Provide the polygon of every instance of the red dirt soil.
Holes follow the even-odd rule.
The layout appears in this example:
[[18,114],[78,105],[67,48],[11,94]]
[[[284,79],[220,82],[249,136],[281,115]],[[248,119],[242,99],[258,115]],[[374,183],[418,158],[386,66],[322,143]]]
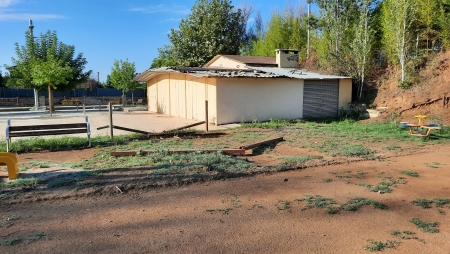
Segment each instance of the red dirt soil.
[[[123,194],[116,188],[105,188],[98,191],[69,195],[56,191],[52,194],[43,196],[47,201],[40,200],[39,196],[21,197],[20,204],[12,204],[16,200],[0,201],[1,241],[16,238],[22,239],[21,243],[11,246],[0,246],[0,253],[366,253],[365,246],[371,245],[369,240],[386,242],[390,240],[396,241],[396,249],[385,249],[384,253],[450,253],[450,211],[449,204],[441,208],[424,209],[411,203],[417,199],[450,198],[450,147],[446,145],[433,145],[419,148],[409,155],[395,156],[379,161],[364,161],[327,166],[315,167],[294,171],[219,181],[211,181],[163,188],[137,189],[123,189]],[[365,206],[356,211],[341,211],[334,215],[325,213],[325,208],[305,208],[305,195],[318,195],[335,200],[340,205],[355,197],[363,197],[386,204],[389,209],[376,209],[371,206]],[[21,160],[57,161],[78,160],[92,156],[95,150],[77,151],[77,158],[72,158],[73,152],[35,153],[21,155]],[[392,193],[369,192],[361,183],[374,185],[388,178],[407,181],[392,188]],[[438,222],[439,233],[424,233],[409,221],[414,218],[427,222]],[[279,145],[271,153],[281,156],[294,153],[287,145]],[[408,239],[401,239],[390,234],[391,230],[416,232]],[[46,235],[35,241],[27,240],[41,232]],[[418,172],[419,177],[406,176],[402,171]],[[265,155],[251,158],[260,162]],[[331,182],[323,181],[329,177]]]
[[[399,70],[391,70],[381,77],[377,78],[377,97],[372,106],[386,108],[382,115],[382,119],[387,120],[395,114],[398,121],[418,122],[413,116],[420,114],[428,116],[427,122],[441,120],[444,125],[449,125],[450,121],[450,52],[440,54],[435,57],[428,57],[427,61],[422,65],[416,66],[419,71],[419,75],[416,79],[417,82],[409,89],[402,89],[397,86],[400,74]],[[434,117],[433,121],[430,117]]]

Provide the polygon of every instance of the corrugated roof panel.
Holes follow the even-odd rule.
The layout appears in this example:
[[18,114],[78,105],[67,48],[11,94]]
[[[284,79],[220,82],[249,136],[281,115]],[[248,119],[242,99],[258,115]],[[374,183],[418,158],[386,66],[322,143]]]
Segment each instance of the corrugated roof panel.
[[291,78],[304,79],[334,79],[351,78],[349,77],[341,76],[329,75],[325,75],[312,72],[308,72],[303,70],[290,68],[265,67],[247,67],[250,69],[259,70],[265,72],[273,73],[278,75],[287,77]]
[[196,77],[205,77],[228,78],[285,78],[308,79],[337,79],[348,78],[350,77],[328,75],[324,75],[311,72],[307,72],[297,69],[270,67],[249,67],[249,69],[230,69],[208,68],[199,68],[177,67],[164,67],[160,68],[147,70],[137,76],[133,80],[137,82],[146,82],[160,74],[171,73],[180,73],[190,75]]

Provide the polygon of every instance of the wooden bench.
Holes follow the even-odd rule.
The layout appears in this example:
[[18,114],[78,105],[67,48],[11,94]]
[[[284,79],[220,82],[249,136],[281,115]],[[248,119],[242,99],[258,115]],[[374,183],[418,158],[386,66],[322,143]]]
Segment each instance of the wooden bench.
[[9,152],[9,145],[12,137],[23,137],[36,136],[59,135],[85,133],[87,133],[88,138],[89,146],[91,146],[90,136],[91,134],[90,129],[90,125],[88,121],[88,116],[85,117],[86,122],[84,123],[55,124],[38,125],[20,126],[11,126],[10,119],[7,120],[6,133],[7,152]]

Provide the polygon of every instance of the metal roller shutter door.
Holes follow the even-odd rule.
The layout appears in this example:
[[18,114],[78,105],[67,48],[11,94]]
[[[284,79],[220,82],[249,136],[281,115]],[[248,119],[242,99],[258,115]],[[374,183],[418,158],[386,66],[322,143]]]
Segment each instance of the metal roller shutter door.
[[338,116],[339,94],[339,80],[305,80],[304,84],[303,113],[303,118],[321,118],[336,117]]

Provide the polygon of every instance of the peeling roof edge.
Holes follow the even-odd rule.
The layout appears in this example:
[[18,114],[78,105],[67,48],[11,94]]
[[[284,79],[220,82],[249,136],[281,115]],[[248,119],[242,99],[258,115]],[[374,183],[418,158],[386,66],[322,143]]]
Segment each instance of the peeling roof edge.
[[328,75],[324,75],[297,69],[282,68],[274,67],[256,67],[248,66],[248,69],[238,69],[210,67],[211,68],[195,67],[164,67],[146,70],[132,80],[136,82],[147,82],[158,75],[174,73],[185,74],[195,77],[219,78],[223,77],[224,78],[289,78],[314,80],[323,79],[342,79],[351,78],[351,77]]

